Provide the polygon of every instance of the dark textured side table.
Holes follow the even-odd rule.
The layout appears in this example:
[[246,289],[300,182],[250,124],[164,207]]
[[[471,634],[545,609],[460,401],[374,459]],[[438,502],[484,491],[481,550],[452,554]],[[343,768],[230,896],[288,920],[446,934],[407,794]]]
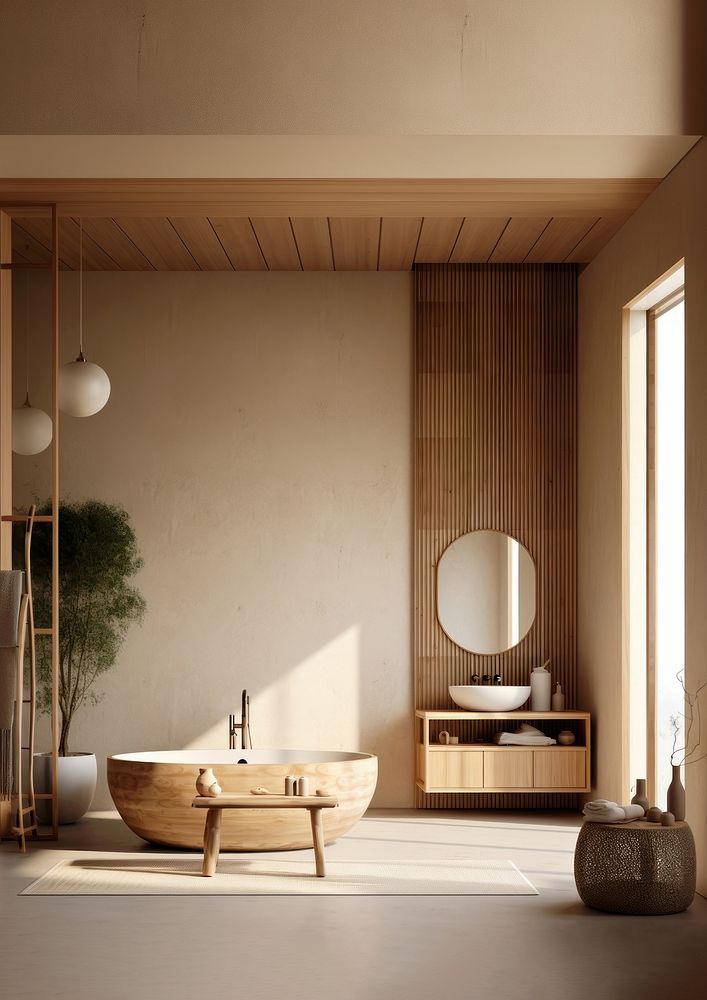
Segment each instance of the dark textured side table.
[[694,897],[696,881],[696,859],[693,835],[687,823],[679,822],[672,827],[641,821],[625,824],[605,824],[585,821],[580,831],[575,849],[574,864],[575,881],[579,895],[587,906],[609,912],[625,914],[657,915],[681,912],[689,907]]

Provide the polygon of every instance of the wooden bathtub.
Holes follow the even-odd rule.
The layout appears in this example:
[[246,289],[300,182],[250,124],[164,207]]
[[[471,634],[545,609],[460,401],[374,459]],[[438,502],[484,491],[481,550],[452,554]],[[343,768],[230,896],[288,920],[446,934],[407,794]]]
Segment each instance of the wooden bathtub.
[[[212,767],[224,792],[248,793],[253,787],[262,786],[274,792],[283,792],[285,775],[308,776],[312,792],[321,787],[339,798],[338,808],[323,811],[325,841],[330,842],[347,832],[365,812],[374,792],[377,779],[377,757],[361,753],[265,749],[249,750],[223,750],[200,749],[130,753],[108,757],[107,774],[110,792],[118,812],[131,830],[150,843],[175,847],[202,849],[204,826],[204,811],[191,808],[199,767]],[[221,847],[225,851],[263,851],[311,848],[311,832],[309,815],[306,810],[252,810],[227,810],[223,817]]]

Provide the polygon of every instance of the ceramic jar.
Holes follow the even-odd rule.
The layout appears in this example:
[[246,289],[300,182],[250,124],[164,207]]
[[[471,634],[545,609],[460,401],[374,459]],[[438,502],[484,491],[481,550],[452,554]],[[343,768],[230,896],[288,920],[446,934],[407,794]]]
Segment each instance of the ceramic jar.
[[196,791],[200,796],[211,797],[218,797],[222,790],[218,783],[212,768],[200,768],[198,777],[196,783]]

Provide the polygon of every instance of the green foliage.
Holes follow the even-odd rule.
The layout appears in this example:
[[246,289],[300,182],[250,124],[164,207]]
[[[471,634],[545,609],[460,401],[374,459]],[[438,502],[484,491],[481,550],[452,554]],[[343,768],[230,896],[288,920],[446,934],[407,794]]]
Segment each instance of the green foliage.
[[[147,606],[139,591],[128,582],[143,565],[127,512],[122,508],[96,500],[60,503],[59,518],[60,644],[59,704],[61,715],[60,753],[67,754],[70,727],[77,711],[87,703],[95,704],[103,697],[93,689],[97,678],[112,667],[130,624],[140,622]],[[32,549],[32,574],[35,621],[38,628],[51,623],[51,557],[52,531],[50,525],[36,524],[34,530]],[[48,712],[51,700],[51,674],[50,641],[37,637],[38,704],[41,711]],[[43,503],[37,514],[51,513],[51,504]],[[21,556],[15,565],[23,565]]]

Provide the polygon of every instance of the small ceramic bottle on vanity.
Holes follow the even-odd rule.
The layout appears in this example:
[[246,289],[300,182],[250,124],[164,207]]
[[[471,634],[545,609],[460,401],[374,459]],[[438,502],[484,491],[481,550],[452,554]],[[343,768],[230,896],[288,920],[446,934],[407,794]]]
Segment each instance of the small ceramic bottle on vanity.
[[547,664],[551,661],[547,660],[542,666],[534,668],[531,672],[530,683],[531,692],[530,697],[530,707],[532,711],[540,711],[545,712],[551,710],[551,674],[546,668]]
[[562,690],[560,683],[557,683],[556,690],[552,695],[551,706],[553,712],[560,712],[565,710],[565,696]]

